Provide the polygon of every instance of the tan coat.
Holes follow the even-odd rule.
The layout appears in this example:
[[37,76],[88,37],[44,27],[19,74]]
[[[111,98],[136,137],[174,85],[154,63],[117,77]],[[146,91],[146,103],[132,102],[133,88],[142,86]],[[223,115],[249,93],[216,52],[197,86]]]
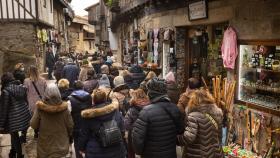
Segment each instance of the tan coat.
[[37,158],[61,158],[66,156],[68,152],[70,143],[69,142],[70,138],[72,135],[73,125],[73,121],[70,113],[67,109],[68,105],[65,101],[60,105],[49,105],[40,101],[36,104],[38,109],[33,116],[31,120],[31,127],[34,129],[39,129],[39,135],[37,147]]
[[79,78],[77,78],[81,81],[84,81],[88,79],[87,72],[92,69],[93,69],[93,67],[87,66],[82,66],[81,69],[79,76]]

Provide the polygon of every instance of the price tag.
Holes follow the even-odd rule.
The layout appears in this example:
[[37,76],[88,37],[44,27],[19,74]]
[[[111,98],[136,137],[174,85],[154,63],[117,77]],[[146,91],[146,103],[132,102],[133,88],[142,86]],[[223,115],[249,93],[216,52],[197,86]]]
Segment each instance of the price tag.
[[261,71],[261,69],[259,68],[257,68],[257,72],[260,73]]

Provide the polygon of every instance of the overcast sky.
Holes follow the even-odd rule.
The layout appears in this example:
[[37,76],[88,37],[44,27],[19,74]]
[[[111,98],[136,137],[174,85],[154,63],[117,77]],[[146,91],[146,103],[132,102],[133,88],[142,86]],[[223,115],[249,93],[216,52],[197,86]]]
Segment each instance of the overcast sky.
[[98,2],[100,0],[72,0],[71,5],[72,6],[74,10],[76,15],[80,15],[81,16],[89,14],[84,10],[85,8]]

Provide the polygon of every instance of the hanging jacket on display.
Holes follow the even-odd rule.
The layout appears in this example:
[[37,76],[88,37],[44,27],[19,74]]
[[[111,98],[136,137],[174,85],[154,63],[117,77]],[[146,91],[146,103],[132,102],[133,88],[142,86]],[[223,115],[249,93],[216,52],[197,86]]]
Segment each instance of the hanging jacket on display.
[[224,33],[223,41],[221,49],[222,53],[223,63],[225,68],[227,68],[234,69],[235,65],[235,61],[237,56],[238,56],[237,45],[237,35],[235,31],[232,27],[228,27],[226,31]]

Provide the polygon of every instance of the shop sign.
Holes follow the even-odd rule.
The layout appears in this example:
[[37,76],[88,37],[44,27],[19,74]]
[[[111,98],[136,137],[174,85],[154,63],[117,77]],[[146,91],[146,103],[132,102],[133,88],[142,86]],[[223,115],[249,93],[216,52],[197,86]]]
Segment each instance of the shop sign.
[[194,20],[203,19],[208,18],[208,11],[207,0],[198,0],[200,1],[190,2],[188,5],[188,14],[190,22],[192,20]]

